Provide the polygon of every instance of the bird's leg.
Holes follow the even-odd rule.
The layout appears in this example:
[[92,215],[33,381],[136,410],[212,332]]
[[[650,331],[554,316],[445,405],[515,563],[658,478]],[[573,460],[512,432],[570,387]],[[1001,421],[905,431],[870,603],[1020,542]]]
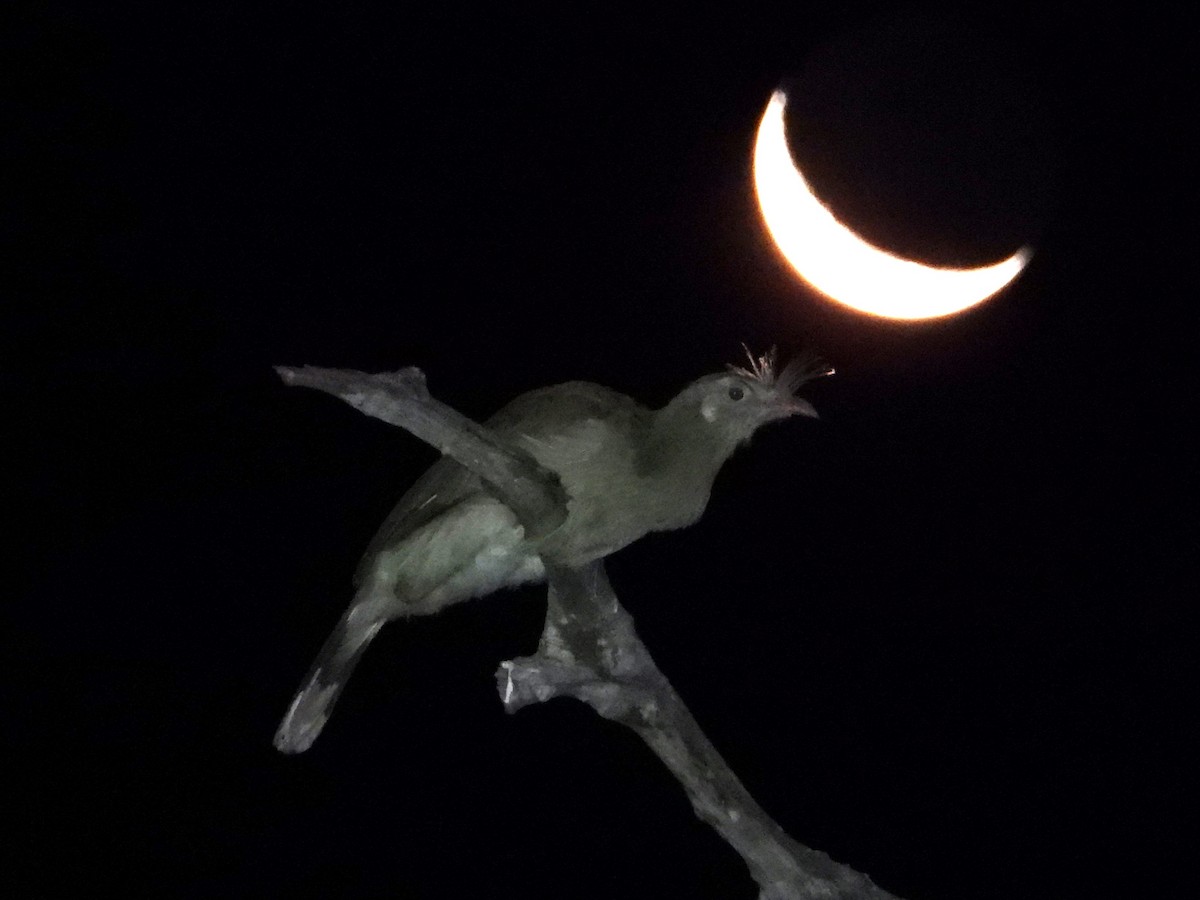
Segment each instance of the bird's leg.
[[286,385],[312,387],[338,397],[366,414],[403,428],[479,475],[516,514],[530,540],[540,538],[555,530],[566,518],[566,496],[558,477],[521,449],[503,441],[487,429],[429,395],[422,372],[414,367],[383,373],[368,373],[345,369],[276,366],[277,372]]

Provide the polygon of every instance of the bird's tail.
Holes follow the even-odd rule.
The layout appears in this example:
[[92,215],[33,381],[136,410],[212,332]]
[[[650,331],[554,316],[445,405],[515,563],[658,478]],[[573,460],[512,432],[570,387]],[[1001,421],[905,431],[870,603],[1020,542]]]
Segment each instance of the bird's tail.
[[303,752],[309,748],[319,735],[354,668],[386,619],[369,615],[365,604],[355,603],[343,616],[320,650],[301,687],[289,707],[275,734],[274,745],[281,752],[291,754]]

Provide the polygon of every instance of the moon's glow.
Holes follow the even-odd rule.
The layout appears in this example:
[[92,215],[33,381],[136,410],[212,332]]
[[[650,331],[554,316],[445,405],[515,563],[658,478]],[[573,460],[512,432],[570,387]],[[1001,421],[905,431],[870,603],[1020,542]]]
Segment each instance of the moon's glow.
[[832,299],[866,313],[897,319],[923,319],[948,315],[978,304],[1004,287],[1018,275],[1033,254],[1028,246],[998,264],[972,269],[937,268],[894,256],[862,239],[842,223],[818,200],[793,162],[786,143],[784,121],[785,95],[779,90],[772,97],[759,126],[754,155],[754,179],[761,212],[770,233],[781,253],[804,280]]

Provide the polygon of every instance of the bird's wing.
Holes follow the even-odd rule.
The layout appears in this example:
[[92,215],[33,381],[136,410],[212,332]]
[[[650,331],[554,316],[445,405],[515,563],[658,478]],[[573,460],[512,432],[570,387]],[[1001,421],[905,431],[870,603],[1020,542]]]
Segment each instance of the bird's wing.
[[[584,382],[570,382],[521,394],[486,421],[486,425],[500,436],[512,439],[517,445],[529,447],[528,441],[545,441],[564,436],[576,426],[589,422],[600,422],[619,428],[628,428],[648,417],[648,412],[629,397],[601,386]],[[466,498],[479,493],[488,493],[487,486],[474,474],[452,459],[442,458],[429,468],[402,497],[372,538],[356,570],[354,584],[359,586],[370,573],[377,553],[399,543],[414,531]]]
[[359,563],[354,576],[354,585],[359,587],[371,573],[375,559],[380,551],[393,547],[417,529],[431,521],[464,499],[483,490],[483,485],[479,478],[454,460],[443,457],[426,470],[400,499],[376,532]]

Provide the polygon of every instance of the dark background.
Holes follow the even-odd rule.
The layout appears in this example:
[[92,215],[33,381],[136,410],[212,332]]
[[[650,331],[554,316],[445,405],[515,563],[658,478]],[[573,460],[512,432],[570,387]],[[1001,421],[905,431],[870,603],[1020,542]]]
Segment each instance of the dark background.
[[[1194,599],[1190,376],[1196,339],[1190,90],[1183,22],[1156,8],[981,4],[969,15],[854,1],[811,4],[476,5],[208,3],[22,4],[4,35],[6,134],[4,401],[10,420],[13,590],[6,605],[4,731],[20,753],[7,772],[11,897],[127,893],[199,897],[755,897],[739,857],[693,816],[682,791],[633,735],[567,700],[505,716],[491,677],[500,661],[535,648],[545,592],[527,589],[384,630],[314,750],[291,759],[274,752],[270,737],[313,654],[351,595],[350,574],[375,527],[435,452],[325,395],[282,388],[269,366],[308,363],[373,371],[420,365],[435,395],[478,418],[529,388],[575,378],[602,382],[655,405],[750,347],[815,345],[839,370],[808,392],[823,419],[774,425],[727,465],[699,526],[645,539],[610,560],[610,576],[651,651],[747,787],[788,832],[907,898],[1158,897],[1195,853],[1175,827],[1186,808],[1183,736],[1194,717],[1194,638],[1183,613]],[[759,221],[748,168],[754,129],[772,89],[789,84],[791,149],[820,193],[847,222],[880,245],[933,262],[978,264],[1032,242],[1037,255],[1013,287],[975,310],[935,322],[898,324],[859,315],[820,298],[789,273]]]

